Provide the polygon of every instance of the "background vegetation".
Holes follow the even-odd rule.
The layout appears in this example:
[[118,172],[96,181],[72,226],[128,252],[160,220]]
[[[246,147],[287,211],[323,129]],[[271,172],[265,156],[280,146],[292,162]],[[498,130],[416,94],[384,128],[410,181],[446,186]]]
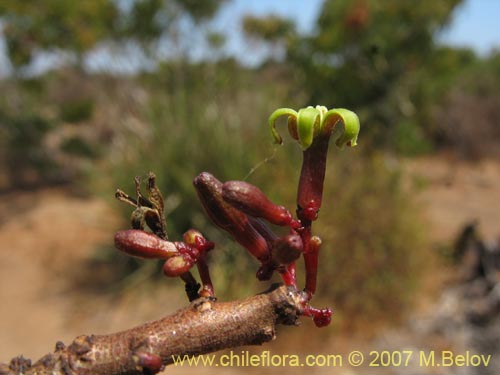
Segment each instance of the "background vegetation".
[[[222,180],[249,178],[278,202],[292,208],[300,162],[300,152],[289,143],[276,151],[267,132],[266,120],[271,111],[282,106],[295,108],[313,104],[350,108],[360,115],[362,126],[359,149],[331,152],[325,200],[318,229],[325,243],[320,274],[320,298],[334,300],[338,312],[368,320],[394,318],[409,308],[424,265],[430,261],[422,223],[411,196],[413,187],[405,185],[397,158],[450,149],[469,160],[498,154],[500,107],[500,52],[481,59],[470,50],[440,46],[435,35],[450,21],[453,10],[462,2],[458,0],[427,2],[325,0],[312,35],[300,35],[293,22],[274,15],[259,17],[248,15],[241,22],[248,38],[270,48],[268,57],[258,67],[249,67],[221,52],[225,35],[211,31],[209,22],[225,3],[221,1],[162,0],[73,2],[53,0],[43,2],[26,1],[1,3],[0,12],[12,74],[0,80],[0,189],[4,192],[63,183],[83,193],[111,197],[116,186],[133,192],[132,177],[153,170],[158,176],[162,190],[167,193],[166,207],[170,237],[177,238],[188,228],[196,226],[219,244],[212,258],[215,280],[223,298],[262,289],[252,280],[256,265],[231,241],[213,227],[203,215],[191,184],[193,176],[206,169]],[[107,53],[110,68],[92,71],[87,63],[96,48]],[[113,67],[132,55],[142,61],[134,74],[120,74]],[[196,37],[205,40],[206,58],[195,62],[189,52]],[[34,75],[37,60],[53,58],[57,68]],[[130,211],[123,206],[124,227]],[[116,257],[100,256],[112,265]],[[141,263],[126,264],[135,270]]]

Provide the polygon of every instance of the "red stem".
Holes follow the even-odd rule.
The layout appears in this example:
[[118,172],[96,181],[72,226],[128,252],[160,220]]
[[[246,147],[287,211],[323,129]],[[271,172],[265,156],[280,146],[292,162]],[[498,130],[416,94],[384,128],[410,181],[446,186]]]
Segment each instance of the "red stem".
[[214,290],[213,286],[209,272],[208,265],[206,259],[206,252],[202,252],[197,262],[197,266],[201,281],[203,285],[200,293],[200,297],[205,297],[214,296]]
[[304,252],[304,257],[306,273],[306,281],[305,290],[307,294],[309,299],[311,299],[315,293],[316,289],[317,281],[318,257],[321,244],[321,240],[316,235],[310,238],[308,247],[307,252]]
[[297,263],[293,262],[289,264],[284,268],[284,269],[280,271],[281,276],[285,285],[290,286],[297,287],[296,276],[296,264]]

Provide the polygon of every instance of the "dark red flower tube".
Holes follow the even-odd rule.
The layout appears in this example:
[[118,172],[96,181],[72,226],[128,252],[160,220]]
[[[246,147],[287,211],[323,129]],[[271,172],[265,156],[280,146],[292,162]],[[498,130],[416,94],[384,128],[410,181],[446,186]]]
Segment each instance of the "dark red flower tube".
[[174,242],[164,240],[153,234],[141,230],[133,229],[126,230],[118,231],[115,235],[114,239],[115,247],[119,250],[124,252],[132,256],[145,259],[167,259],[179,253]]
[[316,219],[322,202],[323,189],[326,167],[329,137],[325,135],[315,137],[310,147],[303,151],[303,160],[297,196],[297,203],[298,207],[297,211],[298,219],[312,221]]
[[248,250],[251,254],[262,262],[266,262],[269,258],[269,247],[266,240],[252,225],[248,216],[225,201],[222,196],[222,183],[209,173],[203,172],[194,179],[193,183],[198,194],[200,200],[207,214],[214,223],[222,229],[229,233],[237,242]]

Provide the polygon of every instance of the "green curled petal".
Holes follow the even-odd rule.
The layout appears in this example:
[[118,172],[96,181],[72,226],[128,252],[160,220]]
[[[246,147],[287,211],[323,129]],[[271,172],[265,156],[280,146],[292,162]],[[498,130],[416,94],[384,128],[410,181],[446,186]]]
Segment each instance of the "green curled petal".
[[321,118],[321,114],[319,110],[315,108],[311,107],[307,107],[299,110],[297,119],[298,139],[299,143],[304,151],[306,149],[312,144],[314,137],[320,129]]
[[282,116],[296,117],[298,116],[297,112],[292,109],[288,108],[280,108],[276,110],[275,110],[270,116],[268,121],[272,136],[273,136],[274,140],[274,142],[278,144],[282,144],[283,142],[282,138],[277,131],[276,128],[275,124],[278,118]]
[[[349,110],[340,108],[330,110],[324,115],[320,130],[324,134],[331,134],[331,137],[335,140],[335,144],[340,148],[346,145],[353,147],[357,145],[357,140],[360,128],[360,124],[358,116],[353,112]],[[337,125],[342,124],[342,127]]]

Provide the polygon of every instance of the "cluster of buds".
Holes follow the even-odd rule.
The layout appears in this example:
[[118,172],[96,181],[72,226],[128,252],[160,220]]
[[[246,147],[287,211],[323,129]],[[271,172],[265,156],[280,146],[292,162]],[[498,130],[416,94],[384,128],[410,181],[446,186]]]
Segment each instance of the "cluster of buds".
[[[122,191],[118,189],[115,195],[118,200],[132,205],[135,209],[131,216],[132,229],[119,231],[115,235],[115,247],[131,256],[144,259],[156,259],[165,260],[163,271],[167,277],[180,277],[185,283],[186,292],[190,302],[200,297],[214,297],[214,292],[206,260],[206,255],[208,251],[214,248],[214,243],[207,240],[199,231],[191,229],[183,234],[183,241],[169,241],[166,230],[166,222],[164,214],[164,202],[162,194],[156,183],[156,176],[150,171],[147,180],[147,198],[142,195],[140,188],[140,179],[136,176],[135,181],[137,198],[131,197]],[[196,263],[202,283],[202,290],[190,270]],[[149,227],[150,233],[144,230]]]
[[[223,183],[208,172],[203,172],[196,177],[193,182],[199,198],[207,214],[214,224],[225,231],[261,264],[255,276],[260,280],[269,280],[275,271],[280,274],[285,284],[297,288],[296,263],[302,256],[305,264],[304,315],[312,317],[318,327],[330,324],[332,312],[329,308],[317,309],[308,304],[315,293],[319,252],[322,239],[312,234],[312,224],[317,218],[321,205],[328,147],[332,137],[337,146],[355,146],[359,130],[359,120],[353,112],[343,109],[328,110],[323,106],[303,108],[297,112],[287,108],[278,109],[270,116],[269,123],[275,142],[281,144],[282,140],[276,130],[275,124],[279,116],[287,116],[290,135],[299,143],[303,150],[303,163],[298,187],[296,217],[287,209],[272,202],[258,187],[243,181],[228,181]],[[186,291],[190,300],[200,297],[215,297],[206,260],[207,252],[215,247],[213,243],[205,239],[201,233],[193,229],[186,231],[181,242],[172,242],[168,240],[163,209],[163,196],[157,187],[154,174],[150,173],[147,182],[147,198],[142,195],[140,189],[140,180],[136,178],[136,199],[119,190],[115,193],[117,198],[135,207],[131,220],[133,229],[118,232],[115,236],[115,246],[130,255],[142,258],[165,260],[163,271],[166,276],[182,278],[186,285]],[[268,224],[288,228],[286,235],[277,235]],[[196,263],[202,284],[198,284],[190,270]],[[144,230],[147,226],[151,233]]]

